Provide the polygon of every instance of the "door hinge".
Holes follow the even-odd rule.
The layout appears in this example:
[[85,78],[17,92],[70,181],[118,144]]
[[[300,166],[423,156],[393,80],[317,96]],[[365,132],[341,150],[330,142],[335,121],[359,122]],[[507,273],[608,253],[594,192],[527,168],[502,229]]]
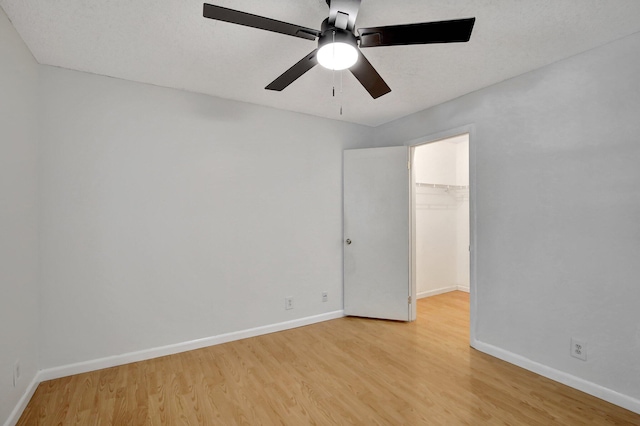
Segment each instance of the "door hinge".
[[408,170],[412,169],[411,168],[411,163],[412,162],[408,161],[407,166],[408,166]]
[[410,295],[408,298],[408,304],[411,304],[412,302],[412,298]]

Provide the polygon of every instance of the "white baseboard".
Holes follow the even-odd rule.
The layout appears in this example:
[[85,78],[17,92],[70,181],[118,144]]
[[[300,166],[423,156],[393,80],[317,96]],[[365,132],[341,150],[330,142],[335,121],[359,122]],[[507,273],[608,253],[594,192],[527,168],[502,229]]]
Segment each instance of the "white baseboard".
[[489,344],[475,340],[471,342],[471,346],[480,351],[550,379],[581,391],[626,409],[636,413],[640,414],[640,400],[631,397],[580,378],[567,373],[536,362],[524,357]]
[[321,322],[344,317],[344,311],[340,310],[312,316],[268,325],[180,343],[128,353],[72,364],[40,370],[36,375],[7,420],[4,426],[14,426],[19,419],[38,386],[41,382],[68,376],[155,358],[179,353],[243,339],[286,330]]
[[451,286],[449,287],[445,287],[437,289],[420,292],[419,291],[416,295],[417,299],[419,299],[437,295],[447,293],[452,291],[456,291],[458,287],[456,286]]
[[38,372],[35,376],[14,408],[10,414],[4,425],[5,426],[15,426],[27,405],[31,399],[41,381],[39,377],[40,373]]
[[457,288],[458,291],[462,291],[468,293],[470,293],[470,287],[468,286],[462,286],[458,285]]
[[224,334],[185,342],[107,357],[63,366],[40,370],[40,380],[44,381],[97,370],[179,353],[266,334],[295,328],[329,320],[344,317],[344,310],[331,312],[303,318]]

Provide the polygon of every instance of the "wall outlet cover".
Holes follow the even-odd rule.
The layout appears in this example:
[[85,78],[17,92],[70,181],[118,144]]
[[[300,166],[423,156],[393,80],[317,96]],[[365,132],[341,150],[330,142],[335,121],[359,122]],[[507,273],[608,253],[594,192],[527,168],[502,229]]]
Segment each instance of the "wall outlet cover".
[[587,342],[576,338],[571,338],[571,356],[581,360],[586,361],[587,359]]

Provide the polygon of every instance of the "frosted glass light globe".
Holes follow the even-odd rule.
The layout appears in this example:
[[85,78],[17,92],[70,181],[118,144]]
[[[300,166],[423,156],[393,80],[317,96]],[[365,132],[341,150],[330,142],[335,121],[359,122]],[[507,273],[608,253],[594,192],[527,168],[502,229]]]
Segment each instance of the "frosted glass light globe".
[[357,62],[358,56],[357,49],[351,44],[340,42],[333,43],[328,43],[320,48],[317,54],[317,59],[320,65],[331,70],[341,70],[349,68]]

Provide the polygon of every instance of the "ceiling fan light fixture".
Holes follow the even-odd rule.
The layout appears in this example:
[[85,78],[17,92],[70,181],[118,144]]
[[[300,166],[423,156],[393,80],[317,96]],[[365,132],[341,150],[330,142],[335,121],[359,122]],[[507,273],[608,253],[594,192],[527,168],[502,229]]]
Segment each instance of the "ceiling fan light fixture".
[[343,70],[352,67],[358,60],[359,56],[359,52],[357,48],[357,37],[350,31],[344,30],[334,27],[325,20],[322,25],[322,33],[318,41],[318,50],[316,56],[317,62],[325,68],[332,70]]
[[326,0],[329,7],[329,16],[321,23],[321,31],[253,14],[206,3],[203,6],[203,16],[207,18],[310,40],[318,39],[318,47],[287,70],[267,86],[267,90],[281,91],[318,64],[331,70],[348,69],[374,99],[392,91],[366,57],[360,52],[360,48],[422,44],[468,42],[476,19],[472,18],[355,29],[356,18],[358,14],[361,0]]
[[343,42],[332,42],[323,45],[317,52],[317,59],[319,64],[324,67],[331,70],[343,70],[351,67],[358,61],[358,52],[354,45]]

